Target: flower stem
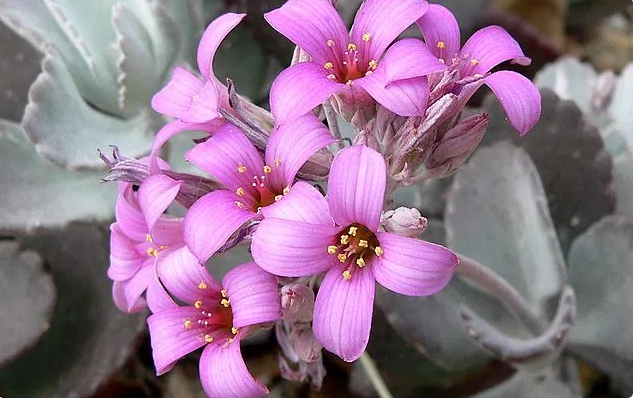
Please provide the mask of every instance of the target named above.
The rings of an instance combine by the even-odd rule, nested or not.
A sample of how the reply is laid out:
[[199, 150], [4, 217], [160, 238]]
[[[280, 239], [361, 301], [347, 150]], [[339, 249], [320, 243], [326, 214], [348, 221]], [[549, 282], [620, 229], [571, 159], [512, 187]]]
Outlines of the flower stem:
[[337, 115], [332, 106], [329, 100], [326, 100], [322, 105], [331, 134], [338, 140], [338, 145], [339, 149], [343, 149], [344, 145], [343, 146], [342, 136], [338, 124]]
[[519, 318], [529, 329], [536, 336], [541, 334], [548, 326], [546, 322], [532, 310], [530, 305], [511, 284], [487, 267], [472, 259], [460, 254], [460, 264], [457, 268], [457, 273], [462, 276], [470, 280], [475, 282], [489, 292], [513, 314]]
[[370, 380], [379, 397], [380, 398], [393, 398], [390, 392], [380, 374], [374, 362], [367, 352], [364, 352], [359, 360], [362, 367], [366, 373]]

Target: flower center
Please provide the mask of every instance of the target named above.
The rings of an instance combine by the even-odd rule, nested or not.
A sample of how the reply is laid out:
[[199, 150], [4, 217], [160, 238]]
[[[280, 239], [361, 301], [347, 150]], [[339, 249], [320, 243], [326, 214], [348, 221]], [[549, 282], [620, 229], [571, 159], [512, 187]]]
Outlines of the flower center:
[[[248, 184], [240, 187], [235, 191], [236, 195], [245, 199], [236, 201], [236, 205], [240, 208], [248, 207], [252, 212], [258, 212], [260, 208], [268, 206], [279, 200], [290, 191], [290, 187], [278, 188], [276, 183], [272, 182], [270, 177], [274, 167], [279, 167], [282, 163], [276, 158], [273, 166], [267, 165], [263, 166], [263, 173], [258, 175], [254, 175]], [[247, 168], [243, 165], [238, 165], [238, 172], [241, 174], [247, 174]]]
[[[238, 329], [233, 326], [233, 317], [229, 299], [225, 290], [221, 290], [221, 297], [214, 299], [210, 298], [200, 299], [194, 302], [194, 306], [199, 312], [196, 316], [183, 319], [183, 328], [186, 330], [195, 330], [199, 332], [199, 338], [207, 343], [211, 343], [215, 341], [223, 341], [232, 342], [234, 336], [238, 333]], [[201, 291], [208, 289], [208, 285], [204, 282], [200, 282], [198, 287]]]
[[156, 245], [153, 241], [151, 235], [147, 234], [146, 237], [146, 241], [141, 243], [137, 246], [138, 250], [148, 256], [152, 256], [157, 257], [161, 251], [165, 250], [169, 246], [161, 245]]
[[[326, 44], [333, 50], [333, 60], [340, 60], [340, 65], [336, 62], [326, 62], [323, 67], [329, 72], [328, 79], [335, 80], [350, 86], [354, 80], [370, 74], [377, 68], [378, 64], [376, 60], [367, 61], [359, 52], [355, 43], [349, 43], [342, 55], [334, 53], [335, 49], [334, 41], [330, 40]], [[371, 37], [369, 33], [363, 35], [363, 41], [368, 42]]]
[[335, 256], [339, 262], [345, 264], [346, 268], [343, 272], [344, 279], [350, 280], [356, 270], [364, 268], [374, 257], [383, 255], [383, 251], [379, 244], [378, 240], [373, 232], [363, 225], [357, 223], [353, 223], [339, 232], [336, 236], [336, 241], [327, 248], [328, 253]]

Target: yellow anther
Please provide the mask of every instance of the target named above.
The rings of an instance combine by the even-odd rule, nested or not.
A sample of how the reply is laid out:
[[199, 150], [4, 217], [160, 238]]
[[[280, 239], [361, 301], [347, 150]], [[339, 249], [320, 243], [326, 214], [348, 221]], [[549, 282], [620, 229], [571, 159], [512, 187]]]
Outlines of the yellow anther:
[[202, 301], [201, 300], [197, 300], [196, 302], [195, 300], [194, 306], [196, 309], [200, 309], [202, 305]]
[[354, 43], [349, 43], [347, 47], [348, 50], [350, 51], [354, 51], [358, 48], [357, 47]]
[[203, 282], [201, 282], [198, 284], [198, 288], [202, 290], [204, 290], [208, 288], [208, 287], [207, 283]]
[[478, 65], [480, 62], [480, 61], [474, 58], [473, 57], [470, 61], [471, 65], [474, 66]]
[[224, 289], [222, 289], [221, 292], [222, 297], [226, 298], [227, 296], [227, 291]]
[[286, 186], [283, 190], [282, 192], [283, 194], [284, 195], [288, 194], [290, 191], [290, 187], [288, 186]]
[[374, 249], [374, 251], [377, 256], [381, 256], [384, 252], [383, 250], [380, 246], [376, 246]]
[[333, 64], [330, 62], [328, 62], [324, 64], [324, 68], [326, 69], [330, 69], [333, 68]]
[[280, 166], [281, 164], [281, 160], [277, 158], [275, 158], [274, 161], [275, 166]]
[[246, 172], [247, 171], [247, 167], [245, 165], [239, 164], [238, 167], [238, 172], [241, 173], [241, 174]]
[[183, 322], [184, 327], [187, 331], [188, 330], [191, 328], [191, 324], [192, 324], [191, 320], [187, 319], [186, 318]]
[[146, 252], [148, 256], [158, 256], [158, 252], [155, 248], [149, 247]]
[[363, 41], [368, 42], [370, 41], [371, 37], [370, 33], [367, 33], [367, 32], [363, 34], [362, 39]]
[[152, 242], [152, 238], [150, 234], [147, 234], [146, 237], [146, 241], [148, 242]]
[[244, 208], [245, 206], [242, 202], [238, 201], [235, 202], [235, 203], [238, 208]]
[[352, 86], [352, 80], [348, 80], [346, 83], [347, 86], [350, 87]]
[[327, 250], [329, 254], [335, 254], [337, 250], [337, 246], [331, 245], [330, 247], [329, 245]]
[[359, 258], [356, 260], [356, 264], [361, 268], [363, 268], [366, 264], [363, 258]]
[[213, 337], [208, 334], [205, 334], [204, 337], [205, 342], [210, 343], [214, 341]]
[[437, 44], [437, 48], [442, 49], [443, 49], [447, 46], [446, 45], [443, 41], [439, 41]]
[[237, 333], [238, 335], [239, 329], [235, 327], [234, 327], [232, 327], [231, 330], [232, 334], [236, 335]]
[[334, 47], [335, 43], [334, 40], [330, 39], [329, 38], [326, 42], [327, 46], [332, 47]]
[[276, 202], [282, 199], [283, 197], [283, 195], [276, 195], [274, 198], [274, 199]]
[[340, 243], [343, 244], [348, 244], [349, 240], [349, 235], [341, 235], [340, 239]]
[[229, 299], [224, 298], [219, 302], [225, 307], [229, 307], [230, 303]]
[[271, 167], [267, 165], [263, 166], [263, 172], [266, 173], [270, 173], [271, 171]]
[[333, 74], [329, 74], [328, 76], [327, 74], [327, 79], [332, 80], [336, 80], [336, 76]]
[[346, 280], [350, 280], [352, 276], [349, 270], [345, 270], [343, 273], [343, 278]]
[[378, 64], [378, 62], [377, 61], [373, 59], [374, 60], [370, 60], [368, 64], [369, 68], [372, 68], [370, 69], [374, 70], [377, 68]]
[[245, 191], [244, 190], [242, 187], [240, 187], [236, 190], [236, 194], [239, 196], [243, 196]]
[[348, 234], [352, 236], [356, 236], [356, 235], [358, 228], [353, 226], [349, 228]]
[[361, 239], [360, 241], [359, 239], [358, 246], [361, 247], [367, 248], [368, 246], [368, 241], [366, 240]]
[[344, 263], [346, 261], [347, 257], [345, 254], [342, 253], [337, 256], [337, 257], [340, 262]]

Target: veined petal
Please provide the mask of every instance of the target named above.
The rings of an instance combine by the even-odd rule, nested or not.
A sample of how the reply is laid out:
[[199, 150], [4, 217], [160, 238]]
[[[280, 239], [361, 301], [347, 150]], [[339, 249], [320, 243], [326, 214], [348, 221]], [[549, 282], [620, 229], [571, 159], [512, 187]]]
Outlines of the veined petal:
[[145, 241], [147, 235], [149, 231], [144, 217], [139, 206], [136, 192], [134, 192], [131, 184], [127, 184], [125, 188], [119, 194], [115, 206], [115, 215], [120, 231], [133, 240], [137, 242]]
[[227, 273], [223, 279], [222, 284], [230, 301], [233, 317], [233, 326], [237, 328], [269, 322], [273, 322], [281, 318], [281, 305], [277, 287], [278, 285], [275, 276], [263, 270], [254, 261], [236, 267]]
[[158, 273], [161, 280], [169, 292], [179, 299], [187, 303], [192, 304], [197, 300], [201, 299], [210, 295], [218, 294], [222, 288], [218, 282], [211, 276], [204, 265], [200, 263], [196, 257], [191, 253], [187, 246], [183, 246], [165, 254], [159, 261], [158, 266]]
[[268, 394], [268, 389], [259, 381], [253, 378], [248, 369], [241, 355], [239, 339], [236, 339], [227, 344], [210, 344], [204, 349], [200, 359], [199, 366], [200, 377], [203, 388], [208, 397], [213, 398], [255, 398]]
[[477, 31], [468, 39], [459, 54], [460, 57], [466, 57], [466, 62], [461, 65], [460, 72], [460, 76], [464, 78], [471, 75], [480, 74], [485, 74], [497, 65], [507, 60], [511, 60], [515, 63], [526, 66], [530, 64], [531, 60], [525, 56], [517, 42], [508, 33], [505, 29], [499, 26], [488, 26]]
[[147, 304], [145, 298], [141, 297], [130, 307], [125, 296], [125, 287], [127, 282], [123, 281], [114, 281], [113, 284], [112, 293], [113, 301], [119, 310], [130, 313], [135, 313], [140, 311], [146, 308]]
[[146, 300], [149, 308], [152, 313], [156, 313], [167, 309], [176, 308], [177, 305], [162, 285], [159, 279], [156, 266], [155, 265], [153, 275], [150, 281], [149, 281], [146, 293]]
[[506, 113], [510, 122], [520, 135], [524, 135], [533, 128], [539, 119], [541, 112], [541, 96], [536, 86], [527, 78], [515, 72], [509, 71], [498, 71], [484, 78], [484, 82], [489, 86], [496, 96]]
[[162, 114], [177, 118], [181, 118], [187, 115], [190, 109], [194, 97], [198, 95], [204, 84], [204, 83], [191, 73], [182, 67], [176, 67], [170, 80], [164, 88], [154, 95], [151, 101], [151, 105], [154, 110]]
[[185, 158], [209, 174], [231, 191], [234, 191], [241, 186], [248, 192], [251, 185], [253, 176], [262, 174], [264, 165], [261, 156], [255, 147], [239, 129], [228, 123], [224, 123], [213, 136], [204, 142], [197, 145], [185, 154]]
[[[290, 121], [307, 113], [338, 91], [347, 86], [334, 80], [329, 79], [326, 69], [314, 62], [305, 62], [291, 66], [280, 73], [273, 83], [270, 92], [270, 107], [277, 123], [281, 124]], [[310, 0], [319, 3], [326, 0]]]
[[373, 231], [377, 231], [384, 200], [386, 181], [386, 168], [385, 161], [382, 155], [369, 147], [362, 145], [355, 145], [342, 150], [336, 155], [331, 167], [327, 197], [331, 214], [336, 223], [342, 226], [358, 223], [364, 225]]
[[364, 351], [369, 340], [372, 318], [375, 289], [375, 281], [369, 269], [357, 269], [349, 280], [345, 279], [342, 275], [344, 267], [337, 266], [330, 269], [322, 282], [316, 298], [313, 322], [313, 330], [316, 337], [323, 347], [337, 355], [347, 362], [351, 362], [359, 358]]
[[201, 313], [194, 307], [187, 306], [185, 307], [177, 307], [157, 312], [150, 316], [147, 321], [149, 326], [153, 358], [157, 374], [159, 376], [170, 370], [173, 365], [177, 360], [201, 347], [207, 343], [196, 328], [187, 329], [184, 325], [184, 319], [193, 319]]
[[131, 278], [125, 281], [124, 292], [124, 296], [128, 307], [127, 311], [130, 313], [141, 296], [146, 290], [150, 282], [154, 275], [154, 265], [156, 258], [152, 257], [145, 261], [144, 263], [137, 273]]
[[292, 277], [314, 275], [324, 271], [332, 264], [334, 256], [328, 253], [328, 246], [332, 244], [339, 228], [333, 226], [309, 224], [302, 222], [271, 218], [267, 218], [260, 223], [254, 234], [251, 248], [253, 257], [257, 264], [265, 270], [276, 275]]
[[227, 240], [240, 226], [253, 217], [254, 213], [240, 208], [237, 204], [240, 198], [232, 192], [222, 190], [218, 190], [205, 195], [195, 202], [187, 212], [184, 221], [184, 234], [187, 245], [193, 254], [198, 258], [201, 263], [205, 263]]
[[425, 43], [420, 40], [411, 38], [398, 41], [388, 49], [382, 62], [385, 68], [385, 76], [389, 83], [399, 80], [425, 76], [431, 73], [441, 72], [447, 68], [446, 65], [439, 61], [438, 57], [432, 54]]
[[[264, 14], [266, 21], [276, 30], [307, 52], [315, 63], [322, 65], [328, 62], [334, 63], [338, 62], [341, 55], [348, 43], [348, 33], [341, 18], [329, 0], [289, 0], [282, 7]], [[333, 45], [328, 45], [330, 40]]]
[[158, 218], [157, 222], [152, 230], [151, 235], [153, 242], [158, 245], [172, 246], [184, 244], [183, 225], [183, 218], [176, 218], [169, 216], [163, 216]]
[[389, 110], [401, 116], [420, 116], [424, 115], [426, 109], [429, 96], [429, 89], [426, 77], [421, 77], [394, 81], [390, 82], [386, 74], [385, 65], [381, 63], [378, 68], [371, 75], [355, 80], [353, 84], [356, 84], [366, 90], [376, 101]]
[[443, 59], [447, 65], [451, 64], [453, 57], [457, 55], [460, 49], [460, 31], [458, 23], [452, 12], [439, 4], [431, 4], [429, 10], [417, 22], [430, 51], [439, 59]]
[[146, 257], [140, 255], [135, 247], [136, 243], [129, 238], [121, 231], [120, 226], [116, 223], [112, 223], [110, 229], [110, 265], [107, 272], [109, 278], [115, 281], [123, 281], [132, 277], [138, 271]]
[[424, 15], [429, 8], [429, 4], [423, 0], [365, 0], [357, 12], [351, 31], [351, 41], [356, 44], [360, 52], [361, 59], [368, 61], [373, 59], [378, 61], [385, 50], [403, 31]]
[[139, 204], [144, 216], [148, 229], [151, 233], [159, 218], [173, 202], [180, 190], [181, 182], [162, 174], [156, 174], [150, 176], [141, 184], [137, 193]]
[[329, 211], [328, 203], [324, 197], [318, 190], [308, 183], [304, 181], [299, 181], [292, 186], [289, 193], [285, 195], [278, 201], [261, 209], [262, 213], [265, 218], [278, 218], [295, 221], [301, 221], [309, 224], [326, 225], [330, 226], [335, 225]]
[[216, 52], [221, 43], [234, 27], [238, 25], [242, 19], [247, 15], [245, 14], [227, 13], [215, 19], [206, 29], [202, 36], [198, 46], [197, 59], [198, 67], [202, 75], [209, 80], [213, 80], [213, 60]]
[[220, 119], [216, 119], [208, 123], [186, 123], [178, 119], [166, 124], [160, 129], [155, 137], [151, 150], [149, 165], [149, 170], [150, 174], [155, 174], [160, 172], [160, 169], [158, 161], [158, 155], [160, 150], [167, 141], [174, 136], [179, 133], [187, 131], [202, 131], [211, 134], [224, 122]]
[[371, 269], [376, 281], [385, 287], [397, 293], [412, 296], [422, 296], [434, 294], [446, 286], [452, 276], [453, 272], [459, 261], [457, 256], [451, 251], [443, 246], [416, 239], [389, 233], [380, 232], [376, 234], [384, 253], [372, 262]]
[[180, 118], [185, 122], [192, 123], [203, 123], [220, 117], [219, 108], [220, 100], [216, 80], [211, 81], [207, 81], [198, 93], [193, 97], [191, 105], [187, 113]]
[[324, 124], [311, 112], [274, 128], [267, 143], [265, 154], [266, 164], [273, 168], [268, 182], [281, 189], [292, 184], [298, 171], [303, 165], [314, 153], [336, 141]]

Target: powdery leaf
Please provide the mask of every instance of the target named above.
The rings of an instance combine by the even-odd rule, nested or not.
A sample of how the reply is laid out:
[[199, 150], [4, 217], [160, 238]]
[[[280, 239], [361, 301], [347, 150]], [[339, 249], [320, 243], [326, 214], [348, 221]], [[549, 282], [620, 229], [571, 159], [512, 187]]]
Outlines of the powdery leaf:
[[106, 226], [101, 227], [75, 223], [62, 231], [49, 232], [19, 239], [23, 245], [40, 253], [50, 266], [58, 291], [58, 299], [49, 330], [32, 349], [18, 360], [3, 368], [0, 374], [0, 384], [6, 396], [25, 397], [48, 397], [53, 398], [90, 396], [126, 361], [145, 327], [145, 313], [131, 315], [119, 311], [111, 300], [111, 282], [105, 275], [109, 260], [108, 249], [109, 239]]
[[509, 398], [507, 397], [520, 398], [553, 397], [560, 398], [577, 398], [570, 388], [561, 381], [554, 371], [547, 369], [537, 373], [519, 371], [505, 381], [488, 390], [472, 396], [471, 398]]
[[43, 269], [42, 260], [38, 254], [32, 251], [21, 251], [18, 243], [11, 241], [0, 241], [0, 312], [3, 316], [3, 320], [0, 324], [0, 366], [18, 356], [35, 344], [40, 337], [49, 329], [50, 325], [49, 319], [55, 305], [56, 292], [53, 278]]

